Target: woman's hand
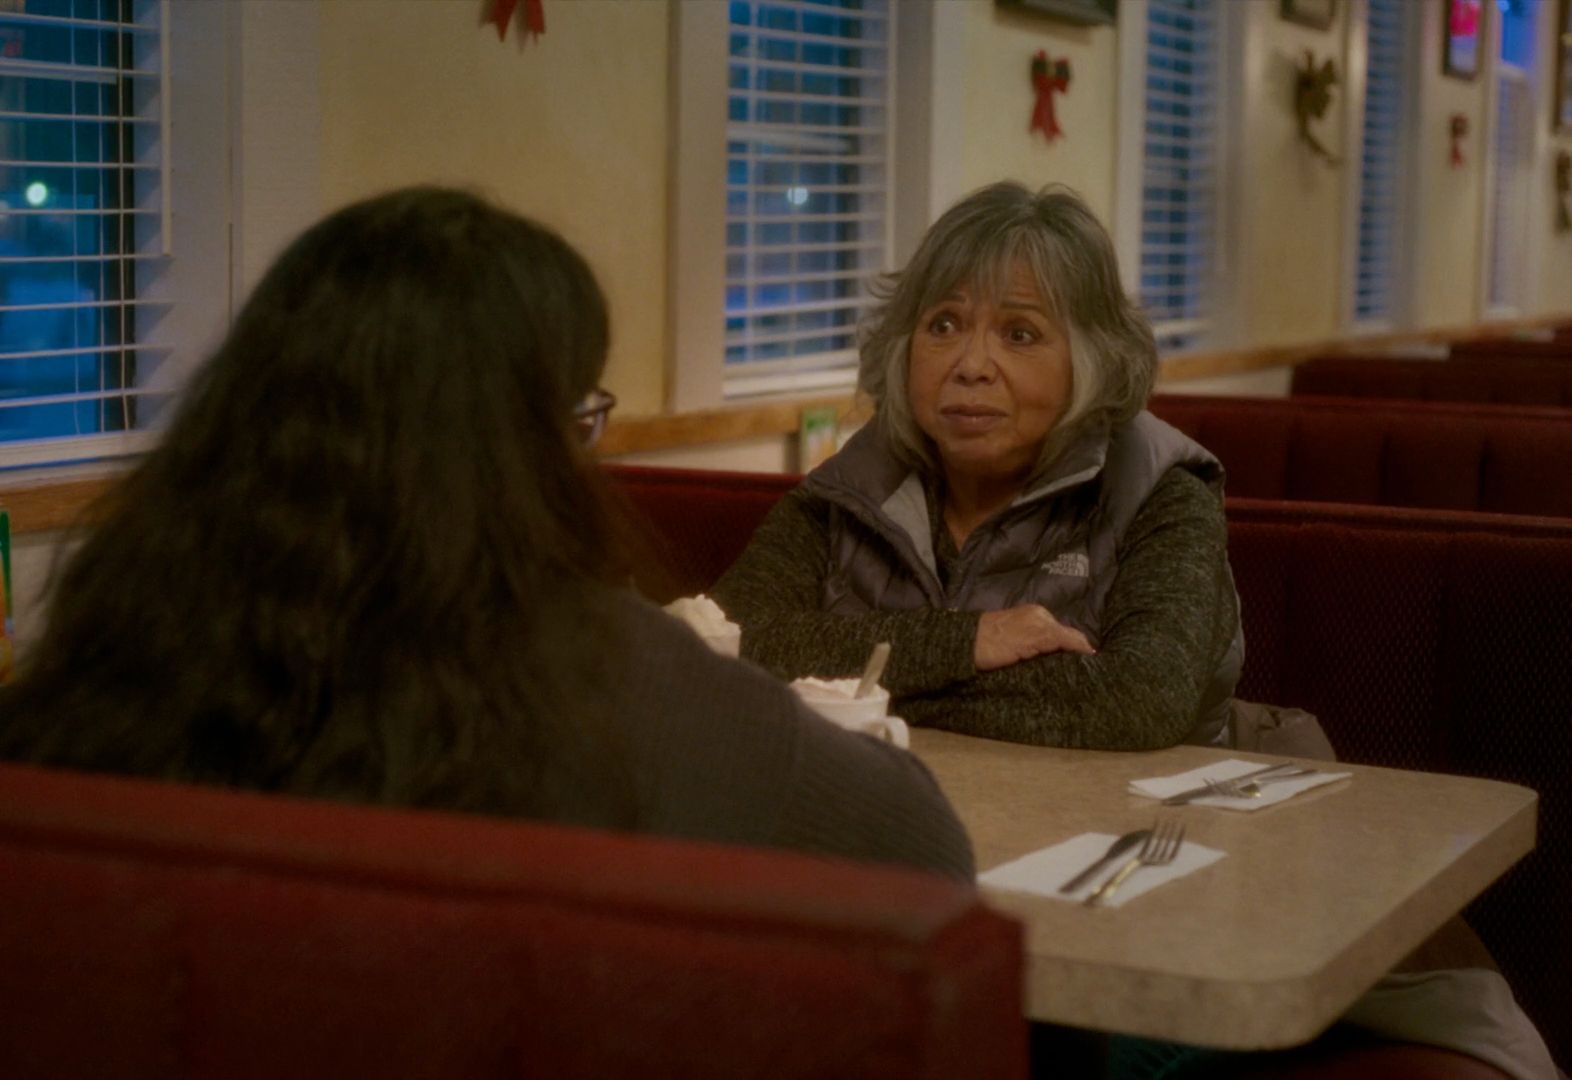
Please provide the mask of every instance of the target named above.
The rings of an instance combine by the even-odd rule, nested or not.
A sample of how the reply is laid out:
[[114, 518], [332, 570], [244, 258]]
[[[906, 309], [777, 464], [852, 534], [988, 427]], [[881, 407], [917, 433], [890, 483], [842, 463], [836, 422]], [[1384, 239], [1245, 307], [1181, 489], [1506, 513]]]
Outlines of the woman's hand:
[[1002, 610], [983, 613], [979, 619], [974, 650], [974, 663], [978, 672], [996, 670], [1036, 656], [1059, 651], [1066, 651], [1093, 655], [1096, 651], [1082, 632], [1059, 622], [1046, 608], [1036, 604], [1028, 604]]

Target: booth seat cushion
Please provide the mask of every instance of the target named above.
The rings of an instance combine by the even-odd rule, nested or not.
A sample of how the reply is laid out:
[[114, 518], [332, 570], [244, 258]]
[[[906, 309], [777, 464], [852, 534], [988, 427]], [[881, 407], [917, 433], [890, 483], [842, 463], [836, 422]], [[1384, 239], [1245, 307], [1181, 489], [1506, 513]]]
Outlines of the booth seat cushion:
[[1247, 497], [1572, 516], [1572, 410], [1419, 402], [1370, 402], [1323, 397], [1241, 398], [1159, 395], [1149, 404], [1152, 411], [1217, 454], [1227, 471], [1227, 493]]
[[376, 809], [0, 765], [0, 1075], [7, 1077], [472, 1077], [746, 1076], [1015, 1077], [1025, 1073], [1020, 926], [984, 908], [970, 888], [918, 873], [803, 856], [452, 815]]

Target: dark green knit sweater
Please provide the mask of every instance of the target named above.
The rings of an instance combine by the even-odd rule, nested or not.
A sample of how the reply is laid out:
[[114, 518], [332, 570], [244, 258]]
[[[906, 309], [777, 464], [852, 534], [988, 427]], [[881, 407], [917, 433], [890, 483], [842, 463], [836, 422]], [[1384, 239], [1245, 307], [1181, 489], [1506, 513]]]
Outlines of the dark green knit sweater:
[[1188, 470], [1176, 468], [1164, 475], [1131, 524], [1118, 551], [1118, 576], [1107, 595], [1097, 656], [1055, 653], [980, 674], [972, 663], [978, 613], [933, 609], [846, 616], [820, 610], [830, 545], [830, 505], [797, 489], [775, 506], [744, 553], [714, 588], [715, 599], [743, 630], [743, 654], [783, 678], [847, 676], [860, 670], [875, 643], [888, 639], [894, 648], [883, 682], [895, 698], [893, 710], [911, 723], [1014, 742], [1105, 749], [1145, 749], [1177, 744], [1193, 729], [1204, 690], [1233, 638], [1237, 623], [1236, 601], [1226, 563], [1226, 526], [1219, 498]]

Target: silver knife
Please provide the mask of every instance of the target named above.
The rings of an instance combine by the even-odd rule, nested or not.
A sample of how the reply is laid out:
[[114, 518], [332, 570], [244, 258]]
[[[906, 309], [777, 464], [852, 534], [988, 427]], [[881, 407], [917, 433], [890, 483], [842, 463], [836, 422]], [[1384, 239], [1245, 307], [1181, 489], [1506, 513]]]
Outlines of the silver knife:
[[1083, 885], [1098, 871], [1109, 863], [1145, 840], [1150, 835], [1151, 829], [1141, 829], [1124, 834], [1114, 841], [1103, 855], [1060, 887], [1059, 892], [1065, 894], [1071, 893]]
[[[1214, 793], [1210, 786], [1202, 785], [1165, 798], [1161, 801], [1161, 805], [1180, 805]], [[1299, 767], [1295, 762], [1282, 762], [1257, 769], [1235, 777], [1227, 778], [1233, 782], [1246, 782], [1282, 770]]]

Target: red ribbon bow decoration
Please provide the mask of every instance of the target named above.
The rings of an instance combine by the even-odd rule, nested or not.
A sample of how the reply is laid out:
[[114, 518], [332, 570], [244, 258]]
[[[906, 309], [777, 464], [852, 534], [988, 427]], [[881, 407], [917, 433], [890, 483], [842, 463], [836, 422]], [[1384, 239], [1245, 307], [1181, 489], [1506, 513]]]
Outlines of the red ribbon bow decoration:
[[[529, 37], [536, 39], [545, 32], [543, 0], [524, 0], [523, 17], [524, 31]], [[508, 26], [518, 5], [518, 0], [494, 0], [491, 19], [496, 26], [500, 40], [505, 39]]]
[[1054, 61], [1050, 71], [1050, 62], [1044, 50], [1038, 50], [1031, 64], [1031, 81], [1037, 95], [1028, 132], [1040, 130], [1048, 141], [1052, 141], [1064, 133], [1056, 120], [1053, 101], [1053, 93], [1067, 91], [1070, 79], [1070, 67], [1068, 58]]

